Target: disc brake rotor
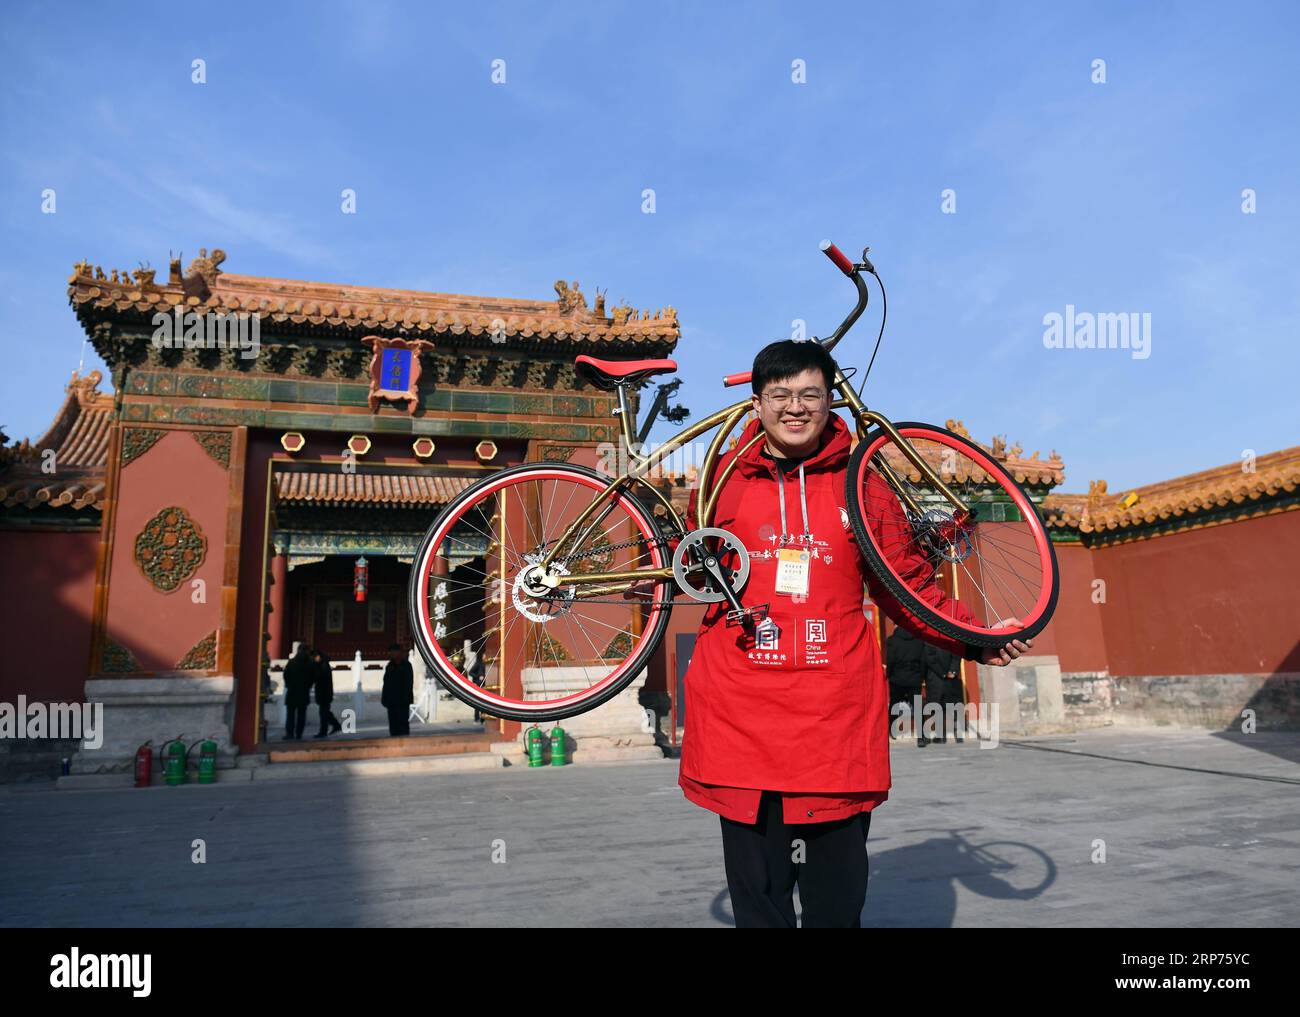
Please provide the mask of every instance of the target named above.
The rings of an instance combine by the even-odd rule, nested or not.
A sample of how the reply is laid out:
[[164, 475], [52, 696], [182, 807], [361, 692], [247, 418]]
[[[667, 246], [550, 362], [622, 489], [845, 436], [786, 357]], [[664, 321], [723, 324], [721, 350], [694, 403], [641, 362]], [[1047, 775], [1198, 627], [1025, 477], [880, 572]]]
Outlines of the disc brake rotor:
[[[576, 595], [576, 587], [571, 586], [559, 589], [548, 589], [545, 594], [531, 592], [536, 588], [525, 582], [533, 567], [540, 562], [542, 554], [526, 554], [522, 556], [529, 563], [528, 567], [520, 570], [512, 585], [512, 602], [520, 614], [532, 621], [542, 623], [553, 621], [569, 612]], [[552, 562], [548, 570], [550, 574], [569, 575], [571, 570], [557, 562]]]
[[966, 560], [974, 550], [969, 528], [957, 522], [952, 513], [943, 509], [929, 509], [914, 524], [914, 531], [920, 544], [932, 554], [949, 562], [958, 563]]

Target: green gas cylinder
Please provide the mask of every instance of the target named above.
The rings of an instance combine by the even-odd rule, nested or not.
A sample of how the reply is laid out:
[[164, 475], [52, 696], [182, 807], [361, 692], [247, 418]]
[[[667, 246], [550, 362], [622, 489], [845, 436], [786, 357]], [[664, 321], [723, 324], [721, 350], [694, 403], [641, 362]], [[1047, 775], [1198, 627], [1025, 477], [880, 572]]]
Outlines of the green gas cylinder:
[[544, 765], [543, 752], [543, 747], [545, 743], [545, 737], [538, 726], [534, 725], [526, 731], [526, 746], [529, 762], [529, 767], [539, 767]]
[[198, 772], [198, 784], [214, 784], [217, 779], [217, 743], [210, 738], [203, 741], [200, 746], [200, 758]]
[[563, 729], [557, 725], [551, 732], [551, 766], [565, 766], [565, 733]]
[[184, 783], [186, 779], [186, 762], [187, 752], [185, 744], [179, 736], [163, 745], [163, 760], [165, 779], [165, 783], [170, 786], [177, 786]]

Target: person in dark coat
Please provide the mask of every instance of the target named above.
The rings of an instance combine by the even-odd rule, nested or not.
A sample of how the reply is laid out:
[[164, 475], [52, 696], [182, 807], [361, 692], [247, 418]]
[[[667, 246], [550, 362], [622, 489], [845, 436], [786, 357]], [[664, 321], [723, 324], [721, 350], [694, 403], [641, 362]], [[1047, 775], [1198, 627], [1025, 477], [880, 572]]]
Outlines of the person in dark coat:
[[[964, 704], [965, 700], [960, 673], [960, 660], [945, 649], [925, 643], [924, 650], [926, 694], [925, 699], [927, 705], [932, 702], [939, 704], [938, 737], [930, 740], [941, 743], [946, 742], [947, 728], [947, 704]], [[964, 741], [964, 713], [954, 726], [952, 733], [958, 742]]]
[[897, 710], [898, 704], [905, 704], [908, 712], [902, 717], [911, 717], [911, 721], [915, 726], [918, 747], [926, 746], [927, 740], [922, 736], [920, 714], [916, 708], [916, 699], [920, 696], [925, 672], [925, 655], [927, 644], [915, 636], [910, 630], [897, 625], [886, 643], [886, 672], [890, 693], [891, 738], [893, 734], [893, 722], [900, 714]]
[[[474, 650], [471, 638], [465, 638], [463, 645], [463, 657], [462, 668], [463, 674], [477, 686], [481, 688], [486, 684], [486, 670], [481, 653]], [[482, 713], [475, 706], [474, 713], [474, 721], [479, 723], [482, 719]]]
[[310, 651], [306, 644], [300, 644], [297, 652], [286, 664], [284, 672], [285, 696], [284, 700], [287, 710], [285, 740], [300, 740], [305, 727], [307, 708], [310, 698], [310, 690], [316, 679], [316, 666], [310, 655]]
[[389, 646], [389, 661], [384, 672], [381, 701], [388, 713], [390, 736], [405, 736], [410, 734], [409, 710], [414, 701], [413, 689], [414, 679], [413, 669], [400, 644], [394, 643]]
[[336, 732], [341, 731], [341, 725], [330, 709], [334, 697], [333, 676], [330, 659], [319, 648], [312, 654], [316, 669], [315, 696], [320, 718], [320, 731], [315, 737], [320, 738], [326, 737], [331, 731]]

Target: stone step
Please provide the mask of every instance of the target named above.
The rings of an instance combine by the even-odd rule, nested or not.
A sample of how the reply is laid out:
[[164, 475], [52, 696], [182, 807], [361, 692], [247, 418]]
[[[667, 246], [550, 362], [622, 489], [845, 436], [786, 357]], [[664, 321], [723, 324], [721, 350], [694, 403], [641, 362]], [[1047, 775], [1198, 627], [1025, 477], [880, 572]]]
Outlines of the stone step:
[[502, 757], [491, 752], [440, 754], [439, 755], [301, 762], [292, 765], [272, 763], [266, 766], [246, 771], [255, 781], [309, 779], [345, 776], [349, 777], [392, 776], [407, 774], [460, 772], [502, 769], [506, 764]]
[[[122, 788], [134, 789], [134, 773], [124, 772], [74, 774], [59, 777], [56, 782], [56, 790], [96, 790]], [[219, 768], [216, 783], [246, 783], [252, 779], [253, 770], [229, 768]], [[152, 782], [148, 788], [139, 790], [153, 790], [160, 789], [175, 790], [193, 787], [206, 787], [210, 785], [198, 785], [196, 774], [190, 773], [187, 783], [173, 787], [168, 785], [161, 774], [154, 772]]]
[[494, 735], [482, 734], [449, 736], [445, 735], [351, 739], [344, 741], [295, 744], [291, 747], [271, 747], [266, 753], [271, 764], [294, 762], [298, 763], [438, 756], [483, 753], [489, 751]]
[[573, 751], [570, 756], [571, 764], [586, 765], [597, 763], [619, 763], [646, 760], [664, 760], [665, 752], [658, 745], [615, 747], [598, 747], [584, 750], [579, 742], [579, 748]]

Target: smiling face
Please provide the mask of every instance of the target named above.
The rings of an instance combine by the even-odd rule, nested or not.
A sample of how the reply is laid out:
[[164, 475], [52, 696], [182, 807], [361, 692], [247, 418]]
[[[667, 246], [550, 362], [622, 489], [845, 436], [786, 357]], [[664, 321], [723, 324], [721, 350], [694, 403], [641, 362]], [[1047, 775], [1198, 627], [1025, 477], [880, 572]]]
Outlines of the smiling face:
[[785, 458], [809, 455], [816, 449], [821, 435], [830, 420], [825, 377], [820, 369], [809, 368], [796, 375], [767, 383], [760, 394], [752, 396], [754, 409], [767, 436], [767, 448], [776, 457]]

